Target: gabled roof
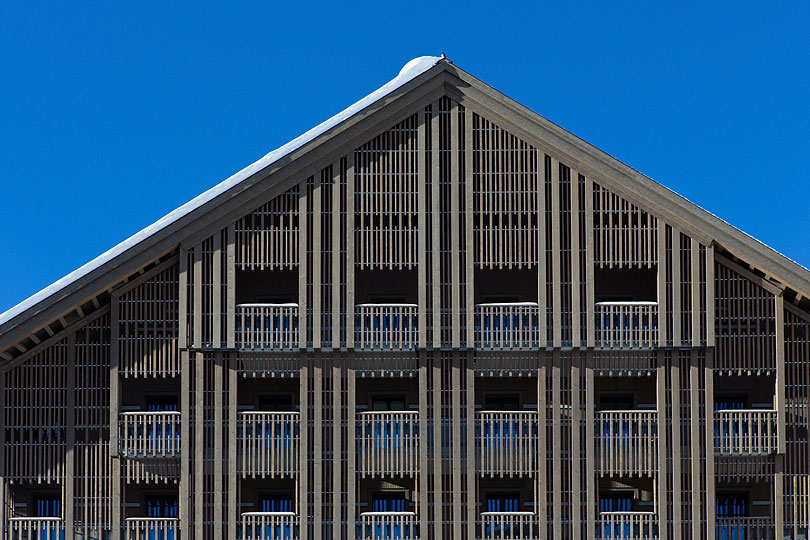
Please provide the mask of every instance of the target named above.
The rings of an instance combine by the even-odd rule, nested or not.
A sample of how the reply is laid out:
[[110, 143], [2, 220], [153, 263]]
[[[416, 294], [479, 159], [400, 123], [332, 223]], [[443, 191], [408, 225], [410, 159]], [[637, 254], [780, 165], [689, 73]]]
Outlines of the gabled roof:
[[[475, 103], [482, 111], [489, 111], [516, 135], [544, 142], [540, 147], [557, 152], [569, 164], [654, 214], [676, 224], [708, 245], [713, 242], [804, 296], [810, 298], [810, 271], [677, 194], [631, 168], [487, 85], [443, 58], [426, 56], [409, 61], [394, 79], [333, 117], [265, 156], [71, 273], [0, 315], [0, 351], [58, 316], [73, 303], [81, 301], [100, 289], [111, 287], [126, 273], [183, 243], [192, 246], [194, 225], [213, 221], [226, 223], [242, 209], [245, 197], [253, 199], [273, 187], [278, 191], [284, 185], [268, 186], [266, 181], [279, 172], [279, 185], [290, 172], [348, 151], [357, 135], [379, 127], [414, 103], [429, 96], [435, 98], [445, 94]], [[323, 156], [313, 158], [315, 148]]]

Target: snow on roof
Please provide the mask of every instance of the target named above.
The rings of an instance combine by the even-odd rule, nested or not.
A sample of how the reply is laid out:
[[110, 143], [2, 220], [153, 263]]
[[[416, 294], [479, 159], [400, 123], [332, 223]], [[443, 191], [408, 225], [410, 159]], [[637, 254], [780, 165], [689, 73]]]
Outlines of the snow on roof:
[[439, 62], [442, 58], [431, 56], [416, 57], [406, 64], [395, 78], [334, 116], [280, 147], [198, 196], [79, 268], [6, 311], [0, 315], [0, 326], [46, 298], [58, 292], [142, 241], [215, 198], [235, 185], [301, 147], [423, 73]]

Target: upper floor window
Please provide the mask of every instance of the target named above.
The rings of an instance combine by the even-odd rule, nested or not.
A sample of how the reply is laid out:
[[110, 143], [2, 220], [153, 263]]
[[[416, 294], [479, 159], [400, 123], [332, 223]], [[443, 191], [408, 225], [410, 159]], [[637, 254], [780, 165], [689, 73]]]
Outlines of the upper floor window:
[[240, 305], [245, 304], [282, 304], [298, 302], [298, 269], [294, 268], [281, 270], [236, 270], [236, 303]]
[[620, 411], [625, 410], [632, 410], [634, 407], [634, 396], [630, 393], [606, 393], [599, 396], [599, 409], [605, 411], [616, 410]]
[[146, 513], [146, 517], [163, 518], [178, 518], [178, 496], [169, 494], [165, 495], [160, 495], [150, 495], [145, 498]]
[[355, 274], [355, 296], [357, 304], [416, 304], [418, 295], [418, 275], [415, 269], [358, 269]]
[[372, 512], [405, 512], [407, 508], [407, 501], [405, 492], [399, 491], [380, 491], [372, 494]]
[[495, 491], [491, 492], [487, 492], [485, 497], [484, 506], [486, 512], [516, 512], [520, 511], [520, 496], [519, 492], [513, 491]]
[[373, 411], [401, 411], [406, 410], [404, 395], [393, 395], [389, 396], [376, 396], [372, 398], [371, 409]]
[[278, 412], [293, 411], [293, 397], [289, 394], [270, 394], [266, 395], [260, 396], [258, 402], [258, 410], [264, 412]]
[[728, 493], [718, 492], [716, 496], [716, 517], [743, 517], [748, 516], [748, 498], [746, 494], [742, 493]]
[[601, 493], [600, 494], [600, 512], [629, 512], [633, 511], [633, 502], [634, 498], [632, 492], [620, 491], [606, 491]]
[[594, 273], [595, 302], [657, 302], [657, 268], [602, 268], [596, 267]]
[[46, 495], [38, 495], [33, 497], [32, 502], [32, 513], [33, 517], [61, 517], [61, 500], [59, 496], [54, 494], [50, 494]]
[[275, 493], [270, 493], [260, 496], [259, 503], [259, 508], [261, 512], [294, 512], [294, 502], [291, 493], [287, 492], [279, 492]]
[[161, 396], [146, 396], [146, 410], [150, 412], [162, 412], [179, 411], [178, 400], [176, 396], [168, 396], [165, 395]]
[[485, 403], [484, 408], [488, 411], [513, 411], [519, 409], [519, 395], [515, 393], [505, 393], [501, 394], [487, 394], [485, 398]]
[[536, 268], [529, 269], [485, 268], [477, 268], [474, 275], [475, 289], [475, 304], [538, 302], [538, 280]]

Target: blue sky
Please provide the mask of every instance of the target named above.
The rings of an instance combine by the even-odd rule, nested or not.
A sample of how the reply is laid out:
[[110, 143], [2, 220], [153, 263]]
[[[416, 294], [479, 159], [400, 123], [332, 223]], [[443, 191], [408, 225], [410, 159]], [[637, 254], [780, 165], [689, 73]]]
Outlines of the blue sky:
[[810, 172], [810, 32], [810, 3], [800, 2], [769, 8], [753, 3], [670, 3], [658, 6], [600, 2], [576, 4], [492, 2], [372, 4], [367, 2], [198, 4], [184, 7], [155, 3], [6, 3], [0, 4], [0, 231], [0, 312], [11, 307], [258, 158], [339, 111], [395, 76], [411, 57], [445, 52], [456, 64], [530, 108], [806, 266], [810, 266]]

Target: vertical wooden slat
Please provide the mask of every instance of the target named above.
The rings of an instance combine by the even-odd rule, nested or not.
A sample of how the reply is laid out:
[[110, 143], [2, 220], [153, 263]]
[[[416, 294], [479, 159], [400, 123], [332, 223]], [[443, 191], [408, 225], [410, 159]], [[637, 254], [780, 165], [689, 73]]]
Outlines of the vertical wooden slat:
[[667, 369], [665, 353], [659, 349], [657, 356], [656, 380], [658, 431], [659, 440], [658, 449], [658, 473], [656, 477], [657, 514], [659, 518], [659, 540], [668, 540], [668, 525], [667, 462], [667, 456], [670, 450], [667, 444], [666, 399], [666, 387]]
[[303, 180], [299, 185], [298, 211], [299, 217], [298, 262], [299, 260], [298, 285], [299, 327], [299, 349], [306, 349], [308, 344], [308, 326], [307, 322], [308, 318], [307, 293], [308, 270], [307, 247], [308, 229], [307, 224], [308, 220], [307, 203], [307, 181]]
[[[546, 540], [548, 528], [546, 524], [547, 520], [547, 491], [548, 487], [547, 476], [547, 425], [546, 376], [548, 357], [547, 353], [540, 353], [539, 364], [537, 370], [538, 420], [538, 463], [536, 511], [542, 530], [540, 536], [542, 540]], [[540, 333], [545, 334], [545, 329]]]
[[[590, 177], [586, 176], [585, 181], [585, 199], [584, 203], [585, 209], [586, 269], [585, 267], [586, 283], [586, 325], [587, 347], [592, 349], [595, 345], [595, 321], [594, 314], [595, 300], [594, 277], [594, 236], [593, 213], [593, 183]], [[589, 530], [592, 530], [589, 525]]]
[[562, 290], [561, 285], [561, 272], [560, 239], [561, 230], [560, 225], [560, 162], [551, 157], [551, 191], [552, 249], [551, 253], [552, 259], [552, 285], [553, 297], [552, 302], [553, 308], [552, 312], [553, 330], [553, 347], [557, 348], [561, 347], [562, 336], [561, 299]]
[[453, 348], [458, 348], [460, 344], [460, 289], [459, 234], [460, 230], [459, 195], [459, 133], [458, 122], [459, 112], [457, 103], [453, 102], [450, 112], [450, 180], [450, 230], [451, 286], [451, 340]]
[[453, 517], [453, 534], [455, 538], [462, 538], [462, 517], [461, 510], [462, 506], [461, 473], [461, 403], [460, 364], [459, 351], [454, 351], [452, 356], [451, 375], [452, 428], [452, 445], [453, 451], [452, 455]]
[[441, 264], [440, 241], [440, 128], [439, 100], [432, 104], [431, 125], [431, 195], [432, 199], [431, 220], [432, 233], [431, 250], [431, 269], [432, 275], [431, 279], [432, 295], [432, 328], [433, 336], [432, 345], [434, 349], [441, 349], [441, 300], [440, 287], [441, 279], [440, 268]]
[[300, 423], [299, 434], [300, 438], [299, 445], [299, 481], [297, 487], [298, 493], [300, 524], [300, 540], [308, 540], [309, 506], [309, 480], [308, 476], [309, 466], [309, 394], [308, 390], [309, 382], [309, 369], [307, 360], [303, 360], [300, 370], [299, 381], [300, 386], [299, 395], [300, 406], [299, 413]]
[[[681, 442], [680, 437], [682, 421], [681, 416], [680, 383], [680, 370], [681, 362], [679, 352], [673, 352], [670, 373], [672, 412], [671, 434], [672, 474], [673, 484], [672, 488], [673, 524], [673, 537], [677, 539], [681, 537], [682, 514], [681, 501], [681, 465]], [[678, 257], [673, 256], [673, 262]], [[673, 284], [673, 290], [677, 288]]]
[[[347, 386], [347, 489], [347, 526], [349, 529], [347, 536], [349, 538], [354, 534], [357, 481], [355, 472], [356, 462], [355, 450], [356, 446], [355, 436], [356, 432], [356, 383], [355, 372], [351, 361], [353, 358], [349, 355], [349, 363], [346, 370], [347, 378], [346, 382]], [[420, 423], [420, 429], [421, 431], [424, 424]]]
[[227, 532], [228, 538], [236, 538], [236, 528], [238, 519], [237, 504], [238, 495], [237, 464], [237, 416], [238, 394], [238, 367], [236, 358], [232, 356], [228, 360], [228, 474], [227, 492], [228, 502], [228, 523]]
[[691, 310], [692, 314], [691, 319], [692, 323], [691, 328], [691, 343], [692, 347], [699, 347], [701, 343], [700, 308], [700, 249], [700, 245], [694, 237], [691, 240], [691, 262], [690, 266], [691, 272]]
[[443, 468], [442, 457], [442, 441], [441, 430], [442, 426], [441, 381], [441, 354], [435, 351], [432, 355], [432, 416], [433, 438], [433, 466], [432, 470], [434, 482], [433, 488], [434, 496], [433, 504], [434, 516], [434, 539], [443, 538], [442, 530], [443, 520], [443, 507], [444, 503], [442, 485]]
[[[214, 540], [221, 540], [223, 531], [223, 439], [220, 434], [225, 434], [223, 418], [223, 357], [221, 352], [215, 352], [214, 357], [214, 435], [213, 485], [214, 491], [213, 497], [214, 501]], [[215, 259], [220, 251], [216, 249], [217, 244], [215, 240]], [[220, 236], [216, 233], [215, 239]], [[215, 331], [215, 340], [218, 333]], [[216, 316], [215, 320], [220, 317]]]
[[198, 350], [202, 347], [202, 332], [203, 328], [202, 317], [203, 313], [202, 304], [202, 245], [198, 244], [193, 249], [193, 275], [194, 279], [193, 286], [193, 347]]
[[[706, 472], [706, 527], [709, 532], [715, 530], [715, 514], [714, 510], [716, 498], [715, 493], [715, 460], [714, 437], [714, 408], [713, 363], [714, 349], [710, 348], [706, 352], [706, 364], [704, 368], [705, 384], [704, 412], [705, 434]], [[707, 256], [707, 264], [714, 264], [712, 258]], [[713, 327], [712, 319], [707, 318], [709, 327]]]
[[465, 146], [464, 156], [465, 198], [465, 245], [466, 317], [466, 346], [471, 350], [474, 346], [474, 330], [475, 326], [474, 315], [474, 260], [475, 256], [474, 231], [474, 192], [473, 169], [473, 114], [468, 106], [465, 110], [464, 128]]
[[221, 323], [222, 308], [221, 304], [222, 296], [222, 259], [221, 232], [216, 232], [213, 236], [212, 294], [212, 307], [211, 311], [212, 323], [212, 344], [215, 349], [219, 349], [223, 340], [221, 334], [222, 330]]
[[[581, 465], [581, 419], [580, 396], [580, 378], [581, 356], [579, 352], [572, 352], [571, 374], [571, 477], [571, 508], [572, 534], [573, 540], [579, 540], [581, 536], [581, 477], [580, 473]], [[577, 330], [574, 335], [579, 335]], [[575, 288], [578, 288], [578, 283]]]
[[[205, 471], [204, 457], [205, 439], [204, 403], [205, 379], [205, 358], [202, 352], [194, 352], [195, 376], [195, 441], [194, 445], [195, 455], [194, 507], [195, 511], [193, 519], [196, 538], [204, 538], [204, 522], [203, 515], [204, 511]], [[200, 274], [195, 272], [195, 285], [201, 281]], [[195, 313], [200, 311], [199, 304], [195, 302]], [[200, 250], [199, 246], [195, 251], [195, 256]]]
[[[475, 518], [478, 500], [475, 472], [476, 459], [474, 435], [475, 429], [475, 406], [474, 370], [470, 353], [468, 353], [465, 371], [466, 395], [466, 458], [467, 506], [467, 517], [468, 525], [466, 533], [466, 538], [474, 538], [475, 532]], [[471, 248], [469, 248], [468, 257], [472, 256]]]
[[323, 517], [323, 462], [324, 458], [323, 447], [323, 368], [321, 363], [322, 357], [320, 353], [316, 352], [312, 371], [313, 393], [313, 439], [312, 443], [313, 449], [313, 520], [316, 525], [313, 531], [315, 538], [324, 538], [318, 532], [324, 522]]
[[559, 349], [552, 352], [552, 433], [553, 445], [552, 449], [553, 473], [552, 479], [553, 499], [553, 514], [554, 534], [558, 539], [561, 535], [562, 521], [562, 457], [561, 453], [562, 449], [561, 410], [562, 403], [561, 396], [561, 361]]
[[418, 262], [417, 266], [418, 280], [418, 345], [420, 349], [425, 347], [428, 324], [426, 316], [427, 294], [426, 288], [427, 278], [427, 239], [426, 232], [427, 228], [425, 203], [426, 199], [427, 159], [425, 113], [421, 110], [418, 116], [418, 130], [417, 134], [418, 158], [417, 196], [418, 214], [417, 236], [418, 254]]
[[[705, 500], [701, 501], [701, 453], [700, 440], [699, 391], [698, 350], [692, 349], [689, 362], [690, 396], [690, 450], [691, 478], [692, 538], [700, 538], [701, 524], [701, 503], [705, 504]], [[697, 251], [693, 245], [693, 254]], [[697, 317], [693, 308], [693, 317]], [[695, 287], [696, 281], [691, 284]]]
[[586, 458], [586, 530], [590, 533], [595, 530], [596, 516], [596, 493], [595, 479], [596, 473], [594, 429], [594, 403], [595, 397], [594, 384], [594, 352], [590, 349], [586, 354], [586, 393], [586, 428], [585, 432]]
[[346, 346], [350, 349], [354, 347], [355, 325], [355, 212], [354, 204], [355, 197], [354, 152], [347, 153], [346, 184], [346, 263]]
[[341, 163], [339, 159], [332, 166], [332, 175], [331, 208], [332, 216], [331, 231], [332, 235], [331, 242], [331, 285], [332, 289], [331, 312], [332, 325], [331, 336], [331, 345], [334, 350], [340, 347], [340, 329], [341, 325], [340, 308], [340, 300], [341, 296], [340, 283], [341, 257], [340, 245], [341, 241], [341, 199], [340, 195], [341, 183]]
[[713, 243], [707, 247], [706, 252], [706, 319], [707, 328], [706, 330], [707, 340], [706, 347], [715, 347], [715, 327], [716, 323], [715, 318], [715, 268], [714, 247]]
[[673, 343], [673, 347], [680, 347], [682, 338], [682, 315], [683, 309], [681, 299], [681, 285], [682, 281], [681, 268], [681, 233], [673, 227], [671, 228], [672, 256], [672, 302], [673, 300], [672, 312], [673, 330], [672, 328]]
[[321, 264], [322, 256], [322, 227], [321, 222], [322, 214], [321, 210], [322, 190], [322, 172], [314, 174], [313, 183], [313, 199], [312, 204], [313, 208], [312, 217], [313, 222], [312, 231], [312, 273], [312, 333], [312, 348], [321, 349], [321, 339], [322, 317], [321, 301], [323, 292]]
[[667, 294], [666, 273], [667, 269], [666, 248], [666, 227], [662, 222], [658, 228], [658, 239], [657, 246], [658, 252], [657, 256], [658, 260], [658, 289], [657, 293], [659, 317], [658, 321], [659, 331], [659, 336], [658, 343], [659, 347], [666, 347], [668, 342], [667, 319], [666, 315], [667, 309]]
[[[66, 438], [64, 488], [64, 507], [63, 512], [64, 526], [66, 538], [74, 538], [75, 512], [74, 486], [76, 443], [76, 424], [75, 420], [76, 412], [76, 335], [74, 331], [67, 336], [66, 353], [65, 409], [66, 419]], [[0, 521], [0, 526], [4, 525]]]
[[[572, 346], [576, 348], [580, 347], [581, 343], [581, 307], [580, 303], [581, 299], [580, 288], [580, 223], [579, 178], [579, 173], [572, 169], [570, 172], [570, 198], [571, 202], [570, 206], [571, 226], [570, 231], [571, 241], [571, 280], [572, 300], [571, 304], [572, 314]], [[579, 524], [575, 524], [576, 530], [578, 530]]]
[[226, 249], [226, 279], [227, 283], [226, 294], [226, 336], [227, 348], [231, 350], [235, 348], [235, 291], [236, 287], [235, 282], [235, 235], [234, 224], [227, 226], [226, 233], [227, 244]]
[[[333, 529], [333, 540], [342, 540], [342, 500], [341, 477], [343, 456], [341, 443], [343, 430], [342, 425], [342, 384], [343, 380], [339, 358], [339, 353], [333, 353], [332, 358], [332, 430], [332, 487], [333, 499], [332, 503]], [[354, 526], [350, 522], [349, 529]]]
[[429, 488], [428, 484], [429, 472], [428, 417], [428, 378], [426, 350], [420, 349], [418, 353], [419, 362], [418, 373], [419, 388], [423, 390], [419, 392], [419, 431], [420, 439], [419, 462], [419, 472], [417, 476], [418, 499], [420, 522], [420, 532], [422, 537], [428, 538], [428, 496]]
[[189, 483], [191, 479], [190, 462], [190, 422], [190, 398], [191, 382], [190, 355], [189, 350], [181, 349], [181, 390], [180, 399], [181, 421], [181, 441], [187, 442], [181, 445], [181, 459], [180, 468], [181, 474], [179, 510], [181, 531], [191, 531], [191, 525], [193, 518], [190, 513], [190, 496]]

